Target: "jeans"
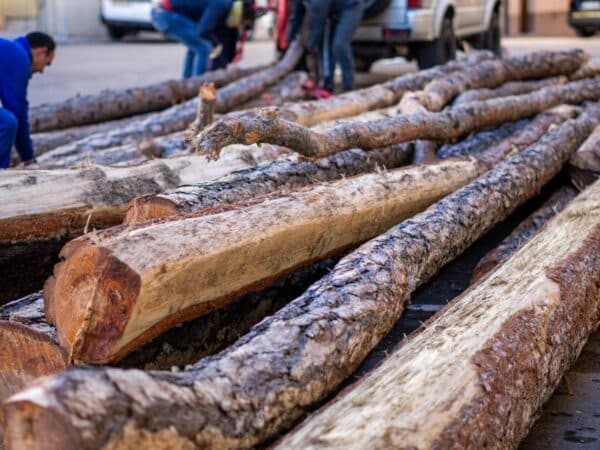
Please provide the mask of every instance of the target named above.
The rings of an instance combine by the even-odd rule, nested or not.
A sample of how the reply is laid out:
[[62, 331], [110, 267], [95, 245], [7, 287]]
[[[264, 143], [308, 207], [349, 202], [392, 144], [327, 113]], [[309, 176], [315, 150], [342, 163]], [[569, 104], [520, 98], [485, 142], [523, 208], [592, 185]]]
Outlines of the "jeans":
[[10, 164], [11, 152], [14, 145], [18, 129], [18, 122], [13, 113], [4, 108], [0, 108], [0, 168], [8, 168]]
[[345, 91], [353, 89], [355, 71], [354, 60], [351, 43], [354, 34], [360, 23], [364, 11], [363, 2], [357, 2], [351, 6], [337, 9], [331, 18], [330, 23], [328, 40], [326, 48], [324, 52], [325, 62], [325, 88], [333, 90], [335, 67], [336, 63], [340, 64], [342, 75], [342, 86]]
[[187, 46], [188, 50], [184, 61], [183, 78], [200, 75], [210, 69], [210, 63], [209, 56], [213, 46], [209, 40], [202, 37], [198, 34], [198, 26], [195, 22], [183, 15], [167, 10], [159, 8], [152, 8], [152, 22], [155, 28], [170, 38], [178, 41]]

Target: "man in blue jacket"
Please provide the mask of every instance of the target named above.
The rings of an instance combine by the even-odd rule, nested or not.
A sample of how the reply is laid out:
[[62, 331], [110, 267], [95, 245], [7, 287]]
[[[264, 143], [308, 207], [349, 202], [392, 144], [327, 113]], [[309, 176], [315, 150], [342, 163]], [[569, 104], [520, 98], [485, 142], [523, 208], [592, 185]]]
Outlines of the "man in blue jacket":
[[[233, 4], [233, 0], [155, 0], [152, 12], [152, 21], [155, 28], [169, 37], [182, 43], [188, 47], [183, 73], [184, 78], [199, 75], [211, 69], [210, 58], [211, 54], [219, 45], [219, 33], [226, 25], [226, 21]], [[215, 57], [219, 55], [211, 55]]]
[[12, 147], [15, 146], [22, 161], [28, 164], [34, 160], [34, 155], [29, 126], [27, 92], [29, 80], [34, 73], [41, 73], [53, 62], [56, 45], [53, 39], [45, 33], [33, 32], [25, 36], [12, 40], [0, 39], [0, 168], [9, 168]]

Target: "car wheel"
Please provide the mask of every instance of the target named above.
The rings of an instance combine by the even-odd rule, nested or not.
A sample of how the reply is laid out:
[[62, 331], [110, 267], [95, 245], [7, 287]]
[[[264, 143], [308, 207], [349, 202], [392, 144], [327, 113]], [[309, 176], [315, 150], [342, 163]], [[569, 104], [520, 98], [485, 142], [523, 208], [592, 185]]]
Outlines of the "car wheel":
[[107, 27], [109, 36], [114, 40], [119, 40], [129, 33], [129, 32], [130, 31], [125, 28], [120, 27], [116, 26], [109, 26]]
[[488, 29], [485, 33], [484, 38], [484, 48], [491, 50], [495, 55], [500, 55], [501, 51], [501, 39], [500, 22], [499, 11], [495, 10], [492, 15]]
[[453, 25], [451, 17], [445, 17], [442, 23], [442, 27], [440, 37], [430, 42], [419, 44], [413, 49], [420, 69], [424, 69], [444, 63], [455, 58], [456, 55], [457, 43], [454, 33]]
[[595, 34], [595, 30], [593, 30], [585, 28], [575, 28], [576, 32], [579, 37], [590, 37], [594, 35]]

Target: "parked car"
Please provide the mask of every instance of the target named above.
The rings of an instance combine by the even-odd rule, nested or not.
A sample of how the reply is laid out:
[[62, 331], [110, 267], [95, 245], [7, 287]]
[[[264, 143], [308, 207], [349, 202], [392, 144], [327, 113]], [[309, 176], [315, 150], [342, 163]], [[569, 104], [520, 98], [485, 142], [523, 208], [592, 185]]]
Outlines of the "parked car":
[[[368, 70], [375, 60], [397, 56], [404, 56], [416, 59], [420, 67], [424, 68], [443, 63], [454, 58], [460, 41], [466, 40], [476, 48], [487, 48], [497, 53], [500, 51], [500, 12], [501, 0], [371, 0], [363, 16], [363, 20], [353, 39], [353, 47], [358, 70]], [[285, 48], [285, 22], [280, 16], [288, 14], [290, 0], [280, 0], [278, 7], [278, 46], [281, 51]]]
[[570, 0], [569, 21], [570, 26], [574, 28], [578, 35], [584, 37], [590, 37], [600, 30], [600, 0]]
[[151, 8], [152, 0], [101, 0], [100, 9], [101, 21], [107, 28], [109, 35], [114, 39], [120, 39], [129, 34], [133, 34], [145, 30], [149, 31], [154, 30], [151, 20]]

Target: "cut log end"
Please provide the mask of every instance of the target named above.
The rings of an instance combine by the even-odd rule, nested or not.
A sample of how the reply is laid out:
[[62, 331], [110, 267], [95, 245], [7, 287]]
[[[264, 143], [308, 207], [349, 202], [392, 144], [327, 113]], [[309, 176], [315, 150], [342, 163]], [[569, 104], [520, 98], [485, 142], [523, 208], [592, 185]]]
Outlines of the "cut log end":
[[[140, 288], [140, 277], [124, 263], [116, 258], [98, 243], [93, 243], [90, 237], [73, 242], [62, 255], [65, 259], [55, 273], [55, 281], [47, 283], [45, 295], [46, 309], [59, 330], [58, 337], [60, 344], [68, 353], [70, 362], [78, 363], [83, 360], [103, 363], [105, 350], [121, 338], [130, 315]], [[103, 316], [102, 323], [97, 320], [98, 316]]]

